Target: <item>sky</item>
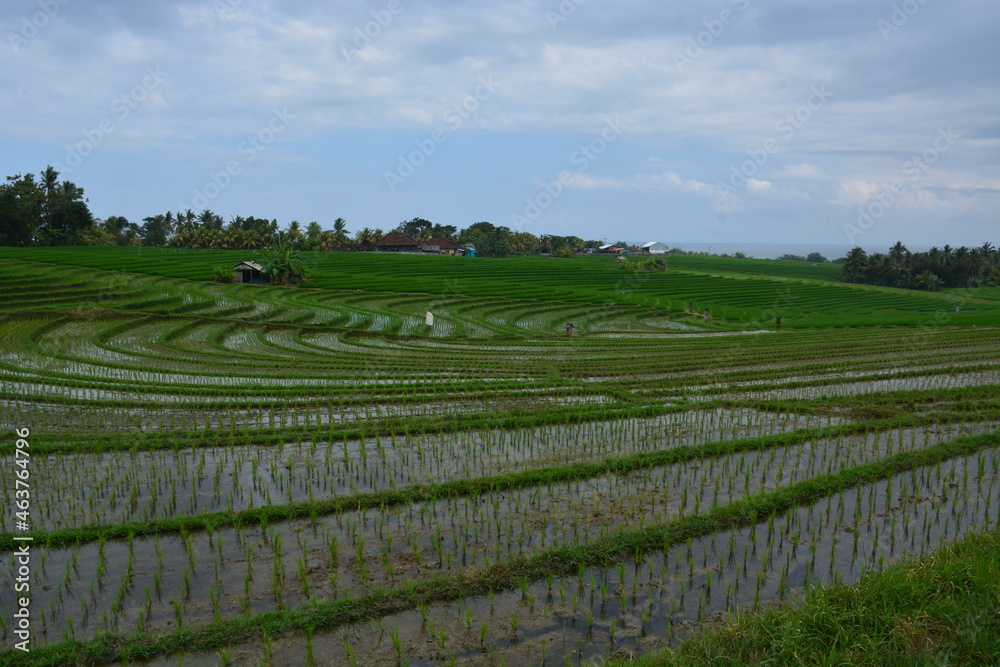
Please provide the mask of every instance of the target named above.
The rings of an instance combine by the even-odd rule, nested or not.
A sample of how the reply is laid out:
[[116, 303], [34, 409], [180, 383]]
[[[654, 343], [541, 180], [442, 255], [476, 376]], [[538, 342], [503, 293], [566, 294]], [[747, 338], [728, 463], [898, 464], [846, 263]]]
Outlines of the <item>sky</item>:
[[243, 0], [5, 0], [0, 7], [0, 127], [2, 176], [54, 168], [84, 190], [95, 216], [123, 215], [133, 221], [168, 211], [210, 209], [228, 220], [237, 215], [320, 223], [326, 229], [341, 216], [352, 233], [363, 227], [387, 229], [415, 217], [461, 228], [482, 220], [537, 234], [573, 235], [612, 242], [834, 244], [883, 250], [897, 240], [915, 246], [1000, 244], [1000, 5], [994, 0], [718, 0], [709, 2], [530, 0], [471, 3], [454, 0], [288, 1]]

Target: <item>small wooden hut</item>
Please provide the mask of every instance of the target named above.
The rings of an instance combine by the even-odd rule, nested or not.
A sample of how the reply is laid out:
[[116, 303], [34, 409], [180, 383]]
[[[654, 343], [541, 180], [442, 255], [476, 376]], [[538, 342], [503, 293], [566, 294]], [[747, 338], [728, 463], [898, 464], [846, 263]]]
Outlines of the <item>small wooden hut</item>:
[[265, 269], [257, 263], [249, 260], [246, 260], [233, 267], [234, 273], [234, 283], [266, 283], [270, 282], [270, 278]]

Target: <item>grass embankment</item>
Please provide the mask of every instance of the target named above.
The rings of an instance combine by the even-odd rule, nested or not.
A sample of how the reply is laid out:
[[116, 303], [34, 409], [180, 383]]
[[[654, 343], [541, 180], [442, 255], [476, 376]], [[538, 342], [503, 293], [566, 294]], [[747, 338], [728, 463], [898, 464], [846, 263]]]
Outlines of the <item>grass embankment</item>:
[[792, 606], [740, 614], [733, 623], [690, 639], [677, 649], [609, 663], [608, 667], [698, 667], [708, 665], [864, 665], [880, 666], [947, 665], [987, 666], [1000, 664], [1000, 529], [973, 536], [922, 557], [894, 565], [851, 586], [843, 585], [808, 590], [805, 600]]
[[[374, 589], [364, 597], [315, 602], [300, 608], [265, 612], [252, 616], [227, 618], [191, 630], [182, 628], [162, 635], [105, 633], [87, 642], [67, 640], [34, 650], [26, 659], [18, 655], [19, 665], [93, 665], [113, 661], [131, 661], [190, 651], [210, 651], [239, 642], [263, 638], [286, 632], [328, 630], [353, 622], [375, 618], [427, 604], [515, 588], [521, 581], [535, 581], [552, 574], [559, 576], [575, 573], [588, 566], [603, 566], [720, 531], [752, 525], [802, 505], [860, 486], [875, 483], [902, 473], [1000, 446], [1000, 432], [955, 439], [926, 449], [898, 453], [881, 460], [806, 480], [774, 491], [755, 494], [705, 512], [679, 517], [656, 526], [637, 529], [621, 529], [591, 543], [551, 549], [528, 557], [519, 557], [452, 577], [442, 577], [385, 589]], [[13, 664], [10, 652], [0, 655], [0, 665]], [[906, 594], [900, 594], [900, 609], [907, 608]], [[994, 587], [993, 609], [1000, 608]], [[919, 589], [922, 601], [928, 598], [924, 589]], [[772, 664], [804, 664], [796, 661]], [[957, 579], [959, 586], [968, 577]], [[985, 609], [982, 604], [972, 610]]]

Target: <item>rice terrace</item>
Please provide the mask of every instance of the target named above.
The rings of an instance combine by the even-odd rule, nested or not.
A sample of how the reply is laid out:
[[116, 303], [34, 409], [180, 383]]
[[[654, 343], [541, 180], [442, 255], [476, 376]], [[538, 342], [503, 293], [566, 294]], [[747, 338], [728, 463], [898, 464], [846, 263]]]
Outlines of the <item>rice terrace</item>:
[[[0, 417], [5, 431], [0, 541], [5, 567], [0, 597], [1, 664], [296, 665], [495, 665], [684, 664], [789, 664], [806, 647], [828, 664], [876, 664], [882, 656], [909, 655], [915, 664], [996, 664], [1000, 659], [1000, 454], [1000, 288], [908, 290], [844, 281], [840, 265], [698, 256], [672, 256], [665, 271], [629, 271], [607, 256], [493, 258], [309, 251], [310, 280], [296, 286], [215, 282], [215, 268], [254, 258], [254, 251], [139, 247], [0, 247]], [[21, 597], [30, 595], [30, 654], [17, 650]], [[733, 662], [712, 663], [727, 645]]]

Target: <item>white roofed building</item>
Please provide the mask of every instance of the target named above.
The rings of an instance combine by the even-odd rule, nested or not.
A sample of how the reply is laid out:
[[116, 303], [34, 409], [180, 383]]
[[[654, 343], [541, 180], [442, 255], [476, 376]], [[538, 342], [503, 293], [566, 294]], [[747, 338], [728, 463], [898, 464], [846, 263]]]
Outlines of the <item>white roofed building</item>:
[[666, 254], [670, 248], [664, 244], [657, 241], [651, 241], [640, 246], [640, 252], [651, 254]]

